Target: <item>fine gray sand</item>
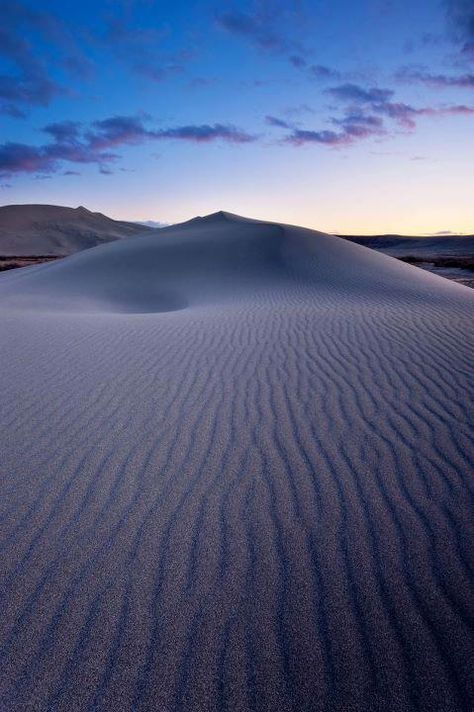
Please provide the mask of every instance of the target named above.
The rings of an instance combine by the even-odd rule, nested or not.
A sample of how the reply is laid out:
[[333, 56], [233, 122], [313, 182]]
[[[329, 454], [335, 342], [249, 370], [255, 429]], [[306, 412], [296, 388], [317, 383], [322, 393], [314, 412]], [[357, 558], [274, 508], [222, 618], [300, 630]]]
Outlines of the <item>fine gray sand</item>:
[[1, 438], [0, 526], [0, 707], [2, 711], [90, 710], [174, 712], [240, 711], [301, 712], [468, 712], [473, 710], [472, 501], [473, 291], [351, 242], [305, 229], [253, 221], [220, 212], [141, 237], [86, 250], [64, 260], [4, 273], [0, 276]]
[[150, 233], [151, 227], [128, 222], [114, 220], [100, 213], [94, 213], [81, 206], [76, 208], [49, 205], [27, 204], [0, 206], [0, 257], [13, 256], [26, 256], [30, 257], [47, 255], [62, 256], [119, 239]]

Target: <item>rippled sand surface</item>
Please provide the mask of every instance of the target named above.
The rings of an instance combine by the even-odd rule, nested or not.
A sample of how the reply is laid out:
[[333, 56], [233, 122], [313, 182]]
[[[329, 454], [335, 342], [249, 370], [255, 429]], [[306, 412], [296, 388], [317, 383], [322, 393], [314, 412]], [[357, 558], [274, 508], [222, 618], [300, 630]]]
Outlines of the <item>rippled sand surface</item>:
[[468, 712], [473, 707], [472, 505], [473, 291], [355, 244], [309, 230], [248, 220], [221, 213], [148, 235], [92, 249], [59, 261], [0, 275], [0, 443], [0, 710], [35, 710], [343, 712]]

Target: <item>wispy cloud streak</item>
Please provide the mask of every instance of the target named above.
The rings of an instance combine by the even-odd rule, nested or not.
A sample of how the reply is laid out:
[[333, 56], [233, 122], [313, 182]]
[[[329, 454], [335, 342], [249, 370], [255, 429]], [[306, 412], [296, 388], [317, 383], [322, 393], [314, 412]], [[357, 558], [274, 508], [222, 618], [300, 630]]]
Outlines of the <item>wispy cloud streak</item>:
[[62, 163], [96, 164], [102, 174], [110, 174], [110, 164], [122, 157], [115, 152], [118, 147], [141, 144], [148, 141], [165, 140], [181, 140], [199, 144], [220, 141], [232, 144], [243, 144], [256, 141], [257, 137], [229, 124], [219, 124], [188, 125], [161, 129], [151, 129], [147, 128], [142, 117], [125, 116], [115, 116], [102, 120], [96, 121], [84, 130], [80, 123], [67, 121], [48, 124], [43, 130], [53, 140], [39, 146], [8, 142], [0, 145], [0, 176], [8, 176], [21, 173], [54, 173], [61, 169]]
[[404, 67], [397, 72], [396, 77], [397, 80], [404, 83], [420, 83], [438, 89], [449, 88], [474, 89], [474, 74], [470, 73], [458, 74], [454, 75], [439, 73], [432, 73], [422, 68], [414, 67]]

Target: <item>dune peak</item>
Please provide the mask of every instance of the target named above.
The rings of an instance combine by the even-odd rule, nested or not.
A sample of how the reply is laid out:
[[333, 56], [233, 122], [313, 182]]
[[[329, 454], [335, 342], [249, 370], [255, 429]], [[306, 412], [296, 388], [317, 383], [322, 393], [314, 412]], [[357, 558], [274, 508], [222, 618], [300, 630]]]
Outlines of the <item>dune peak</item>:
[[212, 222], [214, 223], [227, 221], [246, 220], [248, 219], [238, 215], [227, 211], [220, 210], [213, 213], [207, 215], [201, 216], [200, 215], [190, 221], [191, 222], [197, 221], [202, 222]]

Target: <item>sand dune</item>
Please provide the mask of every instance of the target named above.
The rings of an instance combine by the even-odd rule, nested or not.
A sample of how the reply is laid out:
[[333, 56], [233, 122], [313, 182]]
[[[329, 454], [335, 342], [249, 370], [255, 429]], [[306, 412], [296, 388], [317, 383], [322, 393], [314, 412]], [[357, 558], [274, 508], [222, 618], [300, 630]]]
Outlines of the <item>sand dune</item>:
[[35, 205], [9, 205], [0, 207], [0, 256], [68, 255], [78, 251], [115, 240], [150, 233], [151, 227], [123, 221], [116, 221], [100, 213], [94, 213], [81, 206], [75, 209], [67, 207], [47, 205]]
[[0, 709], [5, 710], [110, 710], [330, 712], [466, 712], [473, 707], [472, 564], [472, 421], [472, 291], [366, 248], [322, 233], [219, 213], [145, 236], [101, 246], [52, 263], [0, 275], [1, 385], [0, 582]]

